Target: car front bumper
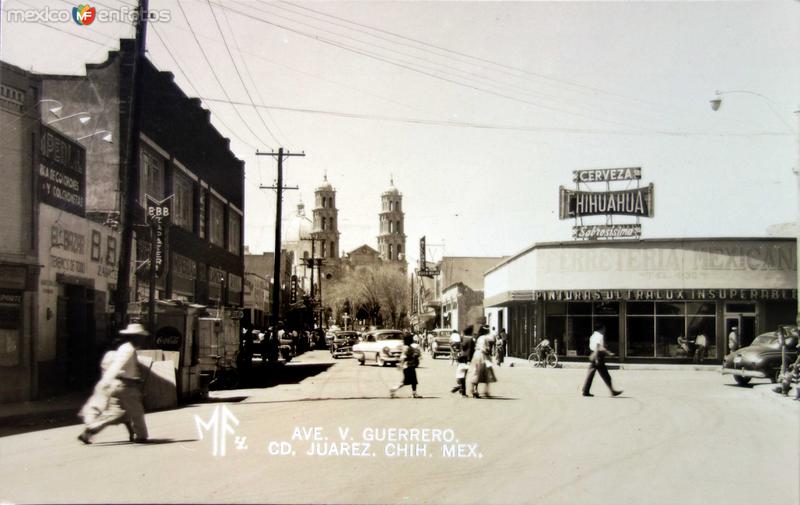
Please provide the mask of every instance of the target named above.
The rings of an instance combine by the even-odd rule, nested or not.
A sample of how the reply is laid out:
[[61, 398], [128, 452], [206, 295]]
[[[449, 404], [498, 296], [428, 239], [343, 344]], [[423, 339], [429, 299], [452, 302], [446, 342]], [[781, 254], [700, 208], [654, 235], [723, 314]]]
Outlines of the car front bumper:
[[750, 370], [743, 368], [735, 368], [721, 367], [721, 375], [732, 375], [744, 377], [761, 378], [767, 378], [767, 374], [763, 371], [759, 370]]

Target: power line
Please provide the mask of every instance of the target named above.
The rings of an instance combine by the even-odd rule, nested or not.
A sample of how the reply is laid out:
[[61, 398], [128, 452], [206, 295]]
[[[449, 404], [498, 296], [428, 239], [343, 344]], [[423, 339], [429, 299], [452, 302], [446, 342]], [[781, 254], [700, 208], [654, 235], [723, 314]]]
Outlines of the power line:
[[[392, 116], [363, 114], [338, 111], [259, 104], [255, 107], [311, 114], [319, 114], [352, 119], [383, 121], [434, 126], [486, 129], [537, 132], [547, 132], [577, 134], [630, 135], [645, 135], [654, 134], [672, 136], [742, 136], [746, 137], [757, 136], [788, 136], [791, 134], [784, 132], [760, 131], [745, 133], [713, 133], [694, 131], [664, 130], [637, 131], [629, 130], [610, 130], [579, 128], [567, 128], [507, 125], [484, 123], [433, 120]], [[232, 103], [223, 99], [207, 97], [201, 97], [201, 99], [209, 102]], [[232, 102], [239, 105], [248, 105], [243, 102]]]
[[[237, 39], [236, 34], [231, 25], [227, 14], [227, 10], [223, 10], [223, 18], [224, 18], [229, 31], [231, 33], [237, 52], [238, 52], [246, 73], [255, 90], [257, 96], [260, 102], [264, 102], [263, 98], [260, 93], [258, 85], [253, 77], [246, 60], [242, 55], [243, 54]], [[277, 132], [281, 137], [287, 140], [291, 145], [291, 140], [281, 131], [280, 127], [268, 110], [265, 110], [267, 116], [274, 125]]]
[[398, 62], [381, 55], [349, 46], [339, 42], [270, 21], [236, 9], [229, 5], [224, 8], [243, 16], [290, 32], [329, 45], [398, 67], [436, 79], [477, 91], [535, 107], [608, 124], [636, 128], [630, 125], [616, 121], [593, 117], [589, 115], [570, 111], [564, 109], [530, 101], [454, 79], [433, 73], [429, 71], [414, 67], [405, 62]]
[[[202, 46], [199, 41], [196, 33], [192, 27], [188, 17], [182, 5], [181, 0], [177, 0], [177, 4], [183, 16], [196, 43], [202, 54], [204, 59], [221, 90], [228, 100], [231, 100], [221, 81]], [[268, 142], [264, 142], [253, 130], [232, 102], [234, 110], [245, 126], [261, 144], [268, 145]]]
[[279, 145], [281, 144], [267, 125], [263, 118], [255, 106], [253, 99], [245, 82], [239, 70], [221, 27], [219, 21], [211, 3], [210, 0], [207, 2], [216, 26], [222, 38], [224, 45], [233, 65], [237, 76], [244, 89], [247, 96], [262, 124], [269, 134], [272, 139]]
[[[193, 83], [188, 74], [181, 65], [168, 46], [154, 25], [152, 27], [155, 34], [180, 72], [182, 73], [188, 84], [194, 91], [195, 97], [200, 97], [201, 94], [198, 89]], [[246, 146], [256, 150], [257, 148], [237, 135], [235, 130], [226, 123], [219, 114], [215, 113], [209, 106], [209, 112], [235, 137]]]

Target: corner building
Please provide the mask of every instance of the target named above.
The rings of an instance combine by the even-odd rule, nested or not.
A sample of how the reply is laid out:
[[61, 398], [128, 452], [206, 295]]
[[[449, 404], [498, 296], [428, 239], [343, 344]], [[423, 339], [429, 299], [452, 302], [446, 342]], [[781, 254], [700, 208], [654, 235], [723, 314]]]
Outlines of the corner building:
[[490, 323], [506, 329], [510, 336], [509, 354], [524, 358], [543, 337], [551, 340], [561, 358], [584, 359], [589, 354], [588, 343], [594, 324], [603, 323], [606, 328], [606, 345], [621, 362], [687, 362], [692, 360], [676, 342], [680, 335], [692, 340], [701, 332], [708, 336], [709, 346], [706, 363], [718, 363], [729, 351], [726, 337], [734, 325], [740, 329], [740, 346], [746, 346], [760, 333], [774, 329], [781, 324], [794, 324], [797, 316], [797, 265], [796, 242], [795, 238], [712, 238], [708, 239], [655, 239], [536, 244], [500, 263], [485, 273], [485, 314]]

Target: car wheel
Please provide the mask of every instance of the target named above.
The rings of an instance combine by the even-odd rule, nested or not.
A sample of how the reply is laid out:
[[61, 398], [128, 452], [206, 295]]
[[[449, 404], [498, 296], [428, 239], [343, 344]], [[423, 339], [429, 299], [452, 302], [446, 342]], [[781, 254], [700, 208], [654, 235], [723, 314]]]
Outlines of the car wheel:
[[741, 386], [747, 385], [750, 382], [751, 378], [742, 376], [734, 375], [734, 379], [737, 384]]

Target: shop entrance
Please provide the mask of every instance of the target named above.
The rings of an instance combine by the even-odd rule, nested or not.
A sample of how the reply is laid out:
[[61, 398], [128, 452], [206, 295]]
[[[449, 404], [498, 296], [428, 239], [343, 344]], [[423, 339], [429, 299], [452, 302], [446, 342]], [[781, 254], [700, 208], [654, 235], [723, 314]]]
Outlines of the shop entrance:
[[64, 284], [64, 296], [58, 297], [57, 315], [56, 360], [61, 382], [61, 389], [72, 390], [79, 389], [91, 384], [96, 379], [97, 371], [97, 358], [94, 344], [95, 338], [94, 309], [94, 290], [83, 286]]
[[755, 304], [726, 304], [725, 313], [725, 332], [724, 332], [726, 352], [730, 352], [728, 345], [728, 336], [734, 327], [738, 327], [739, 337], [739, 347], [745, 347], [751, 344], [756, 335], [756, 308]]

